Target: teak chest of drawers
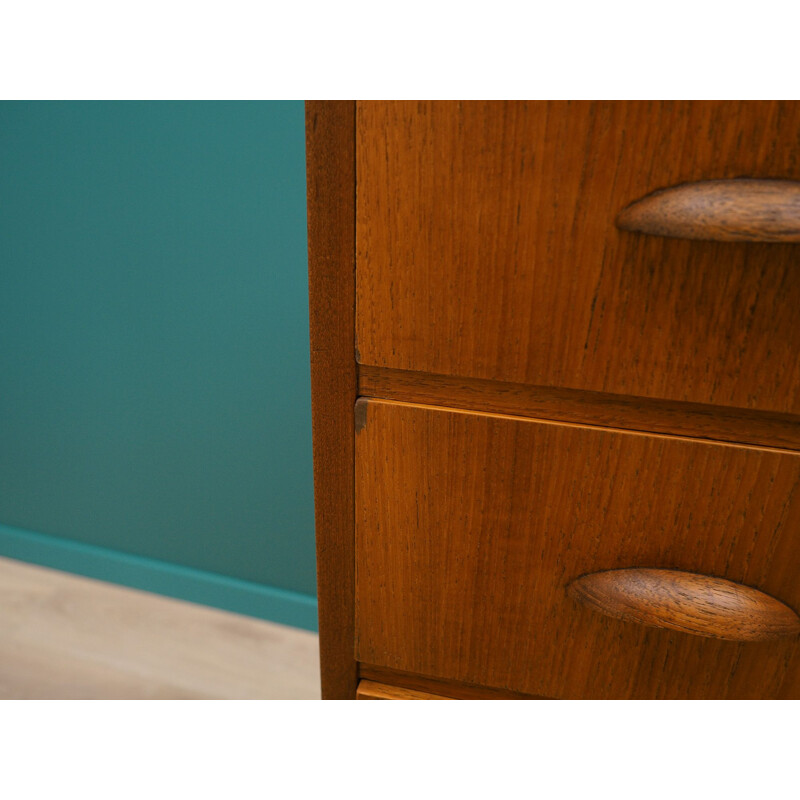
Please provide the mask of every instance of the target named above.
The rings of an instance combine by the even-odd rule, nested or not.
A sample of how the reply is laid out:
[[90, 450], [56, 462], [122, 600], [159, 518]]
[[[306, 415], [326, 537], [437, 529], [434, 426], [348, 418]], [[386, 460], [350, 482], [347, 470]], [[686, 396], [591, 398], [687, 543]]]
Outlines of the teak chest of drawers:
[[800, 698], [800, 189], [800, 102], [308, 102], [307, 107], [310, 314], [320, 638], [324, 698]]

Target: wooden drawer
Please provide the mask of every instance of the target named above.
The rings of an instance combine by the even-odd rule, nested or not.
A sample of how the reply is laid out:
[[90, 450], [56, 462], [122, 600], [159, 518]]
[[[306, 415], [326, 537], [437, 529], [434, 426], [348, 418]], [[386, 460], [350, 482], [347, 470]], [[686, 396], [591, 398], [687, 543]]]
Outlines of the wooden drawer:
[[694, 241], [624, 232], [615, 227], [615, 218], [627, 206], [654, 191], [688, 182], [746, 177], [800, 179], [800, 104], [791, 102], [367, 102], [358, 104], [356, 125], [357, 195], [356, 331], [359, 362], [368, 366], [797, 414], [800, 410], [800, 327], [796, 321], [800, 303], [800, 245]]
[[800, 698], [800, 654], [796, 635], [765, 641], [726, 641], [612, 618], [581, 604], [567, 593], [568, 584], [587, 573], [634, 567], [661, 568], [718, 577], [761, 590], [795, 609], [800, 608], [800, 454], [794, 452], [381, 401], [359, 401], [356, 448], [356, 657], [363, 662], [424, 675], [551, 697], [574, 698]]

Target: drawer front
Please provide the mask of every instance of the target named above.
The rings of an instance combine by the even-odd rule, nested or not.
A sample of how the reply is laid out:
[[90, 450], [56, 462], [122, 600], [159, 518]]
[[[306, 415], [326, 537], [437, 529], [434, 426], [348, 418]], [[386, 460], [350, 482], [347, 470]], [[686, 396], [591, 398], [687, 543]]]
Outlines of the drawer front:
[[800, 244], [691, 241], [620, 231], [614, 219], [627, 206], [654, 191], [688, 182], [746, 177], [800, 179], [800, 102], [364, 102], [357, 108], [357, 342], [360, 362], [371, 366], [800, 414]]
[[568, 594], [567, 586], [585, 574], [633, 567], [675, 570], [722, 578], [760, 590], [797, 611], [800, 607], [800, 455], [795, 453], [381, 401], [360, 401], [356, 454], [356, 656], [361, 661], [387, 668], [550, 697], [575, 698], [800, 698], [800, 662], [796, 635], [767, 641], [727, 641], [608, 617]]

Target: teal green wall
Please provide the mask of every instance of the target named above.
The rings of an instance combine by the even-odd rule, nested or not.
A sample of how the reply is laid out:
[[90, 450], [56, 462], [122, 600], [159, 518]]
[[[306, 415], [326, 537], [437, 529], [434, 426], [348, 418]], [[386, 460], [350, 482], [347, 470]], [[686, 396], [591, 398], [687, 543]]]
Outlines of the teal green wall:
[[0, 102], [0, 553], [312, 628], [316, 625], [309, 377], [303, 103], [299, 102]]

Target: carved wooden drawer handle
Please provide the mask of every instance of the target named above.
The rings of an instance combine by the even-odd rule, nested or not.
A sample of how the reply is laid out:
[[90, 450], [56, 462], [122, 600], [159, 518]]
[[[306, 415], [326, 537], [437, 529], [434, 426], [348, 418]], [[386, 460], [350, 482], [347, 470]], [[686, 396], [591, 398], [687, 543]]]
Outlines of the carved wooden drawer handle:
[[666, 628], [707, 637], [738, 641], [757, 641], [797, 635], [800, 631], [800, 617], [782, 602], [756, 589], [723, 579], [668, 569], [629, 568], [592, 573], [578, 578], [568, 586], [568, 593], [584, 604], [606, 615], [651, 626]]
[[703, 240], [766, 242], [800, 242], [800, 181], [769, 179], [704, 180], [658, 191], [635, 202], [618, 215], [616, 225], [623, 230], [661, 236]]

